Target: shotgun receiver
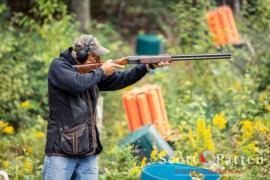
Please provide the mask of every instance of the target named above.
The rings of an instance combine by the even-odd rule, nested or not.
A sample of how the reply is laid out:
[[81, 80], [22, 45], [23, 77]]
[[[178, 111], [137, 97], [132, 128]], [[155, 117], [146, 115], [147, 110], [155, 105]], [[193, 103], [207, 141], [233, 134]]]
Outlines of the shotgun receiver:
[[[167, 54], [159, 55], [154, 55], [132, 56], [125, 57], [114, 61], [112, 62], [114, 63], [122, 65], [131, 64], [153, 64], [161, 62], [183, 61], [200, 60], [214, 60], [227, 59], [231, 59], [231, 53], [217, 53], [215, 54], [203, 54], [183, 55], [173, 55], [171, 56]], [[88, 63], [80, 65], [76, 65], [72, 66], [80, 73], [83, 74], [95, 69], [101, 66], [103, 64], [100, 62], [96, 63]]]

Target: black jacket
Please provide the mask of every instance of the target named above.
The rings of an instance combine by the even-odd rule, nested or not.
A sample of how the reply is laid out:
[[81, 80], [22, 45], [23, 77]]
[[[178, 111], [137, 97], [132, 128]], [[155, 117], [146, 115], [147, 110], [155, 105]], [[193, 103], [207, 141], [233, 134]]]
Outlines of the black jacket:
[[[131, 69], [124, 72], [115, 72], [111, 75], [106, 77], [102, 69], [100, 68], [85, 74], [80, 74], [71, 66], [76, 64], [76, 62], [71, 55], [72, 48], [69, 48], [60, 54], [60, 57], [54, 59], [51, 63], [48, 74], [49, 113], [47, 132], [47, 139], [45, 151], [46, 155], [67, 155], [60, 149], [60, 137], [59, 128], [69, 129], [86, 121], [90, 121], [92, 128], [89, 139], [94, 149], [94, 152], [88, 154], [99, 154], [102, 150], [102, 146], [99, 139], [99, 133], [96, 127], [95, 121], [96, 111], [96, 106], [98, 91], [109, 91], [122, 89], [138, 81], [148, 72], [145, 65], [142, 64], [138, 65]], [[94, 107], [92, 110], [88, 107]]]

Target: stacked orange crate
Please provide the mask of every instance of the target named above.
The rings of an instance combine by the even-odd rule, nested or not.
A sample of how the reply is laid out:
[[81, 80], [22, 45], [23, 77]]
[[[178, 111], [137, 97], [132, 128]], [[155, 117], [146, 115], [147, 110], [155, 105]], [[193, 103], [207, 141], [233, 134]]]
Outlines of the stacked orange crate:
[[224, 12], [222, 8], [218, 8], [216, 12], [216, 14], [218, 18], [220, 26], [223, 36], [224, 40], [225, 40], [225, 44], [229, 44], [231, 43], [233, 38], [232, 35], [228, 20], [226, 13]]
[[139, 113], [137, 108], [136, 99], [130, 94], [125, 94], [123, 97], [123, 102], [127, 117], [128, 121], [129, 128], [132, 132], [133, 131], [141, 127], [142, 124], [139, 117]]
[[227, 6], [222, 6], [214, 10], [210, 11], [207, 13], [207, 17], [208, 25], [210, 30], [213, 35], [213, 40], [216, 45], [220, 46], [228, 44], [239, 44], [240, 40], [236, 25], [233, 16], [231, 9]]
[[234, 44], [238, 44], [240, 43], [240, 39], [239, 35], [234, 19], [233, 14], [231, 8], [227, 6], [222, 6], [224, 7], [220, 7], [220, 8], [226, 15], [229, 25], [232, 35], [232, 39], [233, 38], [231, 42]]
[[162, 95], [161, 91], [159, 86], [153, 85], [146, 85], [140, 88], [130, 91], [124, 94], [122, 98], [125, 109], [126, 114], [128, 121], [130, 131], [134, 131], [140, 127], [149, 124], [153, 124], [159, 132], [163, 138], [167, 139], [169, 135], [170, 131], [169, 127], [168, 120]]
[[217, 15], [217, 11], [209, 11], [207, 14], [208, 25], [211, 32], [213, 36], [213, 40], [215, 44], [216, 45], [221, 46], [226, 44], [225, 37], [224, 37], [220, 22], [219, 23], [219, 19]]

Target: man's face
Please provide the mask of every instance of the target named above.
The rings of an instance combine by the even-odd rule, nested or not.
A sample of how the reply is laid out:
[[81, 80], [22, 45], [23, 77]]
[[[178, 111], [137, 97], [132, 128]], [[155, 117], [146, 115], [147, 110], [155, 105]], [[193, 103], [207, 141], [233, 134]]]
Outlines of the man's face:
[[100, 62], [100, 56], [98, 56], [92, 53], [89, 53], [88, 59], [87, 59], [85, 63], [96, 63]]

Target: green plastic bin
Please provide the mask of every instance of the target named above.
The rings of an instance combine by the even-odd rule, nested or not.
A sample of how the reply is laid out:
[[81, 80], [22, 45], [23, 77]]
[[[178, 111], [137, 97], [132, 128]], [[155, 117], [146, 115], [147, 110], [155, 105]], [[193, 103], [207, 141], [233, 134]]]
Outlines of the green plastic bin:
[[146, 125], [131, 133], [128, 136], [121, 140], [119, 144], [120, 146], [133, 145], [135, 149], [134, 154], [140, 158], [141, 158], [145, 157], [150, 158], [151, 153], [153, 150], [155, 146], [159, 152], [160, 151], [166, 150], [168, 153], [166, 157], [164, 158], [168, 158], [173, 155], [173, 151], [169, 144], [163, 139], [153, 125]]
[[155, 35], [140, 35], [137, 37], [136, 44], [136, 54], [139, 55], [154, 55], [161, 54], [162, 52], [162, 44], [160, 39]]

